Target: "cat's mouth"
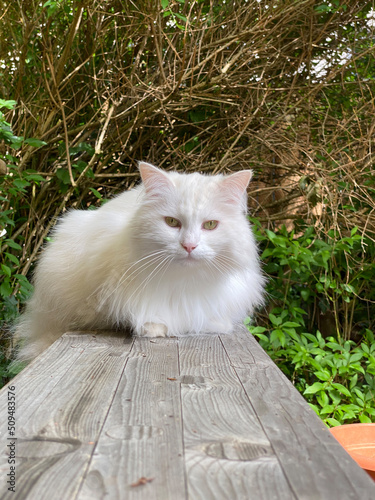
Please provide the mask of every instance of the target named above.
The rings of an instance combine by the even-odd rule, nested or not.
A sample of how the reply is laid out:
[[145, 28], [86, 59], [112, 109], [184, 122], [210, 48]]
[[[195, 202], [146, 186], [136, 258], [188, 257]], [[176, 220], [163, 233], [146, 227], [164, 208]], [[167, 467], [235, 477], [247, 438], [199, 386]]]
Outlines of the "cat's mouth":
[[191, 266], [196, 265], [199, 261], [200, 263], [201, 259], [191, 253], [183, 256], [179, 256], [178, 261], [181, 264], [185, 266]]

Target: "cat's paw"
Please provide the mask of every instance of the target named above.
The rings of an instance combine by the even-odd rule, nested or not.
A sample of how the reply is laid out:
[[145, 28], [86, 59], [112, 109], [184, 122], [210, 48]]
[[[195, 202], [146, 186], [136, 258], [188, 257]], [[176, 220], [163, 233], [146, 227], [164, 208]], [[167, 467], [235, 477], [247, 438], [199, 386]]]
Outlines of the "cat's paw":
[[140, 336], [147, 337], [166, 337], [167, 335], [168, 329], [166, 325], [159, 323], [146, 322], [142, 327], [140, 334]]

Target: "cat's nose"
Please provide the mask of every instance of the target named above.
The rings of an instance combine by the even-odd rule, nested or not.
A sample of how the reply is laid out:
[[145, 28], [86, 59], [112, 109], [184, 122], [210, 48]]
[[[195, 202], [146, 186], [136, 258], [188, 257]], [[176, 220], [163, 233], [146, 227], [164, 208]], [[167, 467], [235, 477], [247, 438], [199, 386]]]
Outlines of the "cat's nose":
[[189, 255], [197, 246], [197, 244], [187, 243], [181, 243], [182, 247], [188, 252]]

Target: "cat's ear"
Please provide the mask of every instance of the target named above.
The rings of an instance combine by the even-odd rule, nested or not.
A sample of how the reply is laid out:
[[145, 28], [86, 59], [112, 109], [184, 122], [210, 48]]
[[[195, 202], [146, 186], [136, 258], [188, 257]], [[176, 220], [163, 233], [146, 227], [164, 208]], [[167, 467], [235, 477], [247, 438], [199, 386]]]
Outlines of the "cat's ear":
[[230, 175], [224, 177], [222, 181], [221, 186], [222, 192], [228, 202], [233, 203], [237, 203], [244, 204], [245, 198], [246, 190], [251, 179], [253, 174], [252, 170], [243, 170]]
[[163, 193], [167, 189], [173, 188], [173, 183], [165, 172], [152, 165], [148, 163], [143, 162], [139, 162], [138, 166], [143, 183], [147, 194], [156, 195]]

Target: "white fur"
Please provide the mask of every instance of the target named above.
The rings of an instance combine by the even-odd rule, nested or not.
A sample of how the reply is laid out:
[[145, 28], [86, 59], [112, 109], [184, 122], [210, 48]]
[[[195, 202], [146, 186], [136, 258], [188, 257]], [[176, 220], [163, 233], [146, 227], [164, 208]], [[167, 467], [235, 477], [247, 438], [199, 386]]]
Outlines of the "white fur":
[[[53, 241], [47, 245], [38, 263], [34, 277], [35, 291], [16, 328], [16, 338], [25, 340], [18, 356], [24, 360], [32, 359], [66, 331], [119, 328], [130, 325], [137, 335], [154, 336], [178, 336], [190, 333], [214, 332], [227, 333], [262, 301], [264, 282], [260, 269], [255, 241], [245, 213], [247, 185], [251, 177], [251, 171], [244, 171], [228, 176], [206, 176], [196, 173], [190, 174], [166, 173], [146, 163], [139, 165], [143, 183], [134, 189], [123, 193], [95, 211], [70, 211], [57, 225], [52, 236]], [[169, 227], [164, 217], [172, 217], [181, 221], [181, 227]], [[211, 220], [220, 221], [215, 230], [204, 229], [202, 223]], [[189, 255], [183, 245], [196, 247]]]

